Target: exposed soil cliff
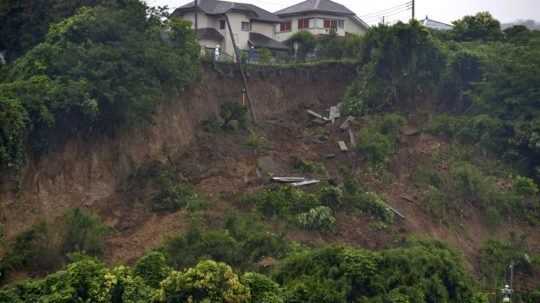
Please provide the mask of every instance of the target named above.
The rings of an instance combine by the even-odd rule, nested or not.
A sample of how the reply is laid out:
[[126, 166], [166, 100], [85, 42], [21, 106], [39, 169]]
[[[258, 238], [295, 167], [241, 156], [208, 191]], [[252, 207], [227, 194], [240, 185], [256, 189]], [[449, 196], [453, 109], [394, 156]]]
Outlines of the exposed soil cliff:
[[[22, 183], [16, 186], [12, 184], [2, 184], [4, 189], [0, 195], [0, 222], [4, 225], [7, 238], [11, 237], [40, 220], [51, 220], [70, 208], [78, 207], [95, 208], [109, 203], [113, 203], [120, 186], [135, 169], [144, 163], [155, 161], [165, 162], [171, 156], [181, 154], [194, 142], [196, 130], [205, 119], [218, 114], [220, 105], [228, 101], [241, 101], [241, 77], [236, 67], [227, 65], [215, 67], [205, 66], [202, 71], [200, 81], [172, 100], [163, 103], [157, 111], [153, 125], [131, 130], [113, 138], [104, 138], [91, 142], [76, 139], [70, 140], [61, 148], [37, 159], [30, 160], [22, 175]], [[254, 101], [255, 112], [258, 119], [263, 120], [277, 116], [293, 108], [305, 105], [336, 104], [342, 97], [346, 87], [355, 76], [355, 66], [351, 64], [329, 64], [310, 67], [288, 69], [256, 68], [248, 71], [250, 92]]]

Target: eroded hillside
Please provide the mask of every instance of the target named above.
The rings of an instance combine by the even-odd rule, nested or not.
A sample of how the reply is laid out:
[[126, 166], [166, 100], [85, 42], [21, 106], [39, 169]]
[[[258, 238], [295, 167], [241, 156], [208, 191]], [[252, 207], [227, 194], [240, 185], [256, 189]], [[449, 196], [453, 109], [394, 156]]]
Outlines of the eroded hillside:
[[[425, 198], [428, 185], [418, 181], [418, 169], [448, 171], [448, 163], [452, 157], [452, 142], [422, 131], [429, 121], [429, 108], [405, 109], [400, 113], [405, 119], [398, 136], [398, 148], [385, 169], [372, 169], [361, 151], [340, 152], [337, 142], [342, 140], [349, 144], [350, 135], [339, 127], [346, 117], [339, 118], [335, 124], [315, 124], [305, 110], [311, 109], [327, 116], [328, 109], [341, 101], [348, 83], [357, 75], [354, 64], [329, 64], [298, 68], [255, 68], [249, 71], [249, 86], [258, 120], [256, 125], [251, 123], [248, 130], [226, 131], [208, 129], [208, 122], [218, 116], [222, 103], [241, 101], [241, 77], [233, 66], [205, 66], [198, 84], [192, 86], [175, 99], [166, 102], [160, 107], [152, 125], [129, 131], [115, 137], [95, 141], [71, 140], [63, 147], [38, 159], [33, 159], [23, 171], [21, 183], [5, 182], [2, 194], [2, 220], [8, 240], [40, 221], [54, 222], [69, 209], [82, 208], [98, 213], [112, 229], [107, 241], [106, 258], [111, 263], [135, 261], [146, 252], [163, 244], [164, 240], [188, 229], [191, 223], [192, 212], [185, 210], [173, 212], [154, 212], [149, 209], [153, 195], [160, 189], [144, 179], [152, 177], [151, 170], [169, 170], [183, 182], [191, 184], [207, 201], [208, 205], [203, 215], [211, 225], [218, 226], [229, 212], [250, 212], [254, 209], [241, 201], [241, 195], [273, 186], [270, 176], [311, 176], [335, 184], [342, 184], [349, 176], [357, 179], [365, 188], [378, 193], [406, 218], [396, 217], [392, 224], [381, 226], [372, 216], [344, 211], [338, 212], [335, 232], [311, 232], [292, 226], [285, 226], [278, 220], [268, 221], [276, 230], [285, 232], [288, 239], [311, 244], [339, 243], [374, 249], [393, 247], [411, 237], [432, 238], [444, 241], [465, 254], [472, 269], [480, 248], [487, 239], [508, 237], [511, 232], [528, 235], [527, 243], [532, 248], [538, 247], [540, 239], [532, 227], [520, 222], [492, 227], [483, 219], [475, 205], [462, 205], [458, 216], [456, 212], [443, 219], [430, 212]], [[353, 121], [351, 129], [356, 134], [368, 126], [369, 120]]]

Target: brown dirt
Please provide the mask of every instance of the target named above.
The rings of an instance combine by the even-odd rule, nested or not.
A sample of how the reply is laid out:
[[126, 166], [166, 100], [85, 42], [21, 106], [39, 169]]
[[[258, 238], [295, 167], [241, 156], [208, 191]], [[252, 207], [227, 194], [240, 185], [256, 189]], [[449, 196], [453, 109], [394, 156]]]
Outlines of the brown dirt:
[[[160, 246], [163, 240], [185, 230], [190, 224], [189, 214], [185, 211], [172, 214], [152, 214], [136, 203], [122, 188], [129, 176], [138, 168], [153, 161], [174, 165], [199, 191], [207, 196], [211, 206], [206, 215], [208, 221], [217, 224], [226, 212], [237, 209], [234, 200], [239, 193], [253, 191], [268, 184], [268, 178], [257, 167], [258, 160], [266, 156], [281, 174], [299, 175], [292, 167], [293, 157], [324, 164], [328, 178], [340, 181], [339, 168], [352, 169], [368, 185], [384, 195], [390, 205], [402, 212], [406, 217], [384, 231], [375, 230], [368, 217], [342, 213], [337, 215], [338, 226], [335, 234], [322, 234], [289, 229], [287, 235], [289, 239], [313, 244], [338, 243], [374, 249], [393, 246], [411, 235], [439, 239], [462, 251], [472, 265], [480, 246], [484, 241], [495, 236], [506, 238], [509, 231], [515, 230], [531, 234], [531, 246], [540, 248], [540, 237], [530, 228], [517, 225], [494, 230], [488, 229], [474, 210], [467, 213], [467, 217], [459, 218], [457, 227], [450, 228], [437, 222], [427, 214], [421, 204], [423, 188], [417, 188], [412, 179], [416, 166], [434, 152], [447, 150], [448, 145], [444, 140], [426, 135], [403, 136], [398, 153], [390, 165], [391, 178], [383, 178], [367, 173], [360, 154], [340, 152], [337, 143], [340, 139], [349, 142], [347, 133], [339, 131], [339, 122], [333, 125], [314, 126], [304, 111], [309, 108], [323, 114], [342, 99], [346, 86], [355, 75], [354, 66], [339, 65], [295, 70], [259, 70], [250, 72], [250, 89], [254, 100], [258, 122], [253, 131], [267, 139], [268, 147], [256, 151], [246, 146], [248, 132], [211, 134], [200, 129], [201, 122], [217, 114], [223, 102], [240, 99], [239, 73], [224, 66], [219, 74], [206, 67], [202, 75], [201, 83], [193, 86], [176, 99], [163, 105], [158, 111], [154, 125], [143, 129], [134, 130], [115, 138], [104, 138], [94, 142], [70, 141], [63, 148], [29, 164], [24, 171], [21, 191], [17, 194], [7, 191], [0, 193], [0, 222], [5, 226], [8, 239], [40, 220], [52, 221], [71, 207], [84, 207], [99, 213], [114, 230], [108, 241], [106, 259], [111, 263], [131, 263], [149, 250]], [[334, 159], [326, 159], [327, 154], [336, 154]], [[361, 123], [356, 123], [355, 130], [361, 129]]]

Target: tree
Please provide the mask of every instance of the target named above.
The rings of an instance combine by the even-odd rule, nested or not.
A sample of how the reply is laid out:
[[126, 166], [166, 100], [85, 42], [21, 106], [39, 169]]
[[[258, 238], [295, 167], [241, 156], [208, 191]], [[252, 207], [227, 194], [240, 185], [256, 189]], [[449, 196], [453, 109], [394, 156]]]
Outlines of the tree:
[[453, 22], [454, 27], [452, 31], [454, 38], [459, 41], [473, 41], [477, 40], [482, 41], [492, 41], [501, 40], [503, 36], [500, 23], [498, 20], [494, 19], [492, 15], [488, 12], [481, 12], [473, 16], [466, 16], [459, 20]]
[[151, 120], [153, 112], [160, 96], [179, 92], [197, 76], [198, 66], [199, 46], [188, 22], [174, 19], [163, 21], [161, 11], [149, 10], [145, 4], [137, 0], [124, 0], [122, 4], [106, 6], [87, 7], [79, 9], [75, 15], [51, 26], [41, 43], [28, 51], [13, 64], [8, 67], [0, 82], [0, 117], [5, 118], [0, 120], [0, 168], [12, 167], [19, 168], [24, 159], [24, 142], [28, 142], [33, 152], [45, 152], [60, 144], [73, 135], [113, 134], [124, 127], [138, 126]]
[[415, 105], [417, 100], [426, 97], [438, 83], [444, 67], [444, 56], [428, 30], [417, 22], [413, 20], [409, 25], [400, 22], [393, 26], [381, 25], [371, 28], [364, 37], [361, 46], [360, 56], [361, 70], [358, 78], [347, 90], [345, 98], [345, 108], [349, 113], [358, 115], [373, 112], [378, 112], [399, 105], [411, 107]]
[[296, 54], [298, 59], [302, 61], [306, 59], [309, 54], [315, 50], [316, 44], [316, 39], [314, 35], [309, 32], [305, 31], [301, 31], [293, 35], [286, 43], [290, 46], [293, 52], [296, 44], [298, 48]]
[[251, 296], [249, 288], [240, 282], [239, 278], [227, 264], [210, 261], [202, 261], [194, 267], [183, 272], [173, 271], [169, 275], [161, 284], [158, 295], [156, 297], [156, 302], [187, 302], [200, 303], [204, 302], [243, 303], [249, 303]]

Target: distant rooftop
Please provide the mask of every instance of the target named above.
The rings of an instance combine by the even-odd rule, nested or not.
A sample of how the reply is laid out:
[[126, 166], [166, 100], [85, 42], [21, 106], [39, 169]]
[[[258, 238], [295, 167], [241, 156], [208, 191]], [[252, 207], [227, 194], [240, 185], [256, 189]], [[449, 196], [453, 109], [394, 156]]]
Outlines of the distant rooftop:
[[[252, 19], [265, 22], [271, 22], [275, 23], [280, 22], [280, 18], [272, 13], [254, 5], [245, 3], [238, 3], [225, 1], [211, 0], [199, 0], [198, 3], [199, 10], [209, 15], [221, 15], [226, 13], [230, 11], [242, 11], [250, 13], [253, 16]], [[195, 7], [195, 3], [194, 1], [178, 8], [173, 12], [173, 16], [181, 14], [187, 12], [194, 11]]]
[[426, 18], [420, 22], [425, 26], [425, 27], [436, 30], [444, 30], [442, 31], [448, 30], [452, 30], [453, 28], [453, 26], [449, 24], [434, 20], [428, 18], [430, 17], [426, 16]]
[[346, 7], [338, 3], [328, 0], [307, 0], [297, 4], [275, 12], [275, 14], [279, 16], [299, 14], [309, 12], [316, 12], [327, 13], [336, 15], [351, 16], [356, 14], [350, 10]]

